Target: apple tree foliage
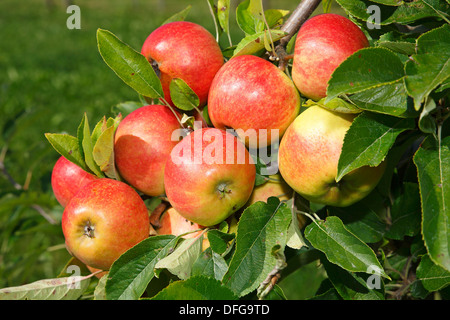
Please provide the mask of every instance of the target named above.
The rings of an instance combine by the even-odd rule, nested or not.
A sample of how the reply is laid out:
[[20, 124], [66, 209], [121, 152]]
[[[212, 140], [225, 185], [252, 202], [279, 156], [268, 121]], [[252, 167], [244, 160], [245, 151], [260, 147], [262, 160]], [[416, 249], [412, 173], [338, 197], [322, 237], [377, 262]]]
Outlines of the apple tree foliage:
[[[170, 235], [151, 236], [126, 252], [115, 262], [107, 274], [96, 282], [88, 270], [78, 277], [69, 277], [66, 271], [54, 279], [43, 280], [22, 286], [0, 290], [0, 298], [62, 298], [75, 299], [92, 292], [95, 299], [287, 299], [279, 282], [307, 264], [314, 264], [327, 274], [312, 299], [421, 299], [450, 297], [450, 179], [450, 2], [446, 0], [420, 0], [409, 2], [393, 0], [335, 0], [367, 35], [371, 47], [359, 50], [343, 62], [334, 72], [328, 86], [327, 97], [317, 102], [303, 99], [302, 108], [315, 103], [339, 112], [358, 113], [346, 136], [338, 165], [337, 182], [350, 171], [366, 165], [375, 166], [387, 160], [387, 169], [376, 189], [364, 199], [348, 207], [336, 208], [308, 202], [296, 193], [286, 202], [273, 197], [264, 202], [258, 202], [243, 210], [235, 229], [225, 221], [215, 228], [207, 228], [197, 237], [188, 239]], [[120, 179], [114, 167], [113, 139], [115, 130], [122, 117], [151, 99], [158, 103], [166, 103], [159, 78], [144, 56], [107, 30], [97, 29], [98, 51], [104, 61], [123, 82], [135, 90], [140, 99], [120, 103], [92, 128], [84, 115], [75, 136], [64, 134], [47, 134], [46, 138], [58, 152], [84, 169], [98, 176]], [[230, 35], [230, 0], [207, 0], [215, 24], [216, 40], [225, 35], [227, 40], [222, 47], [225, 59], [244, 54], [273, 57], [276, 43], [287, 34], [281, 27], [292, 13], [282, 9], [263, 9], [261, 1], [249, 0], [239, 2], [236, 9], [236, 22], [242, 32], [242, 38], [233, 45]], [[187, 127], [192, 124], [191, 111], [198, 108], [198, 97], [182, 79], [174, 79], [170, 86], [172, 100], [185, 114], [182, 120]], [[256, 185], [263, 184], [268, 180], [261, 174], [264, 163], [258, 160]], [[169, 18], [166, 22], [187, 19], [189, 7]], [[145, 198], [150, 210], [154, 209], [162, 199]], [[285, 48], [287, 54], [293, 53], [294, 35]], [[331, 0], [322, 1], [324, 13], [329, 11]], [[205, 250], [201, 248], [205, 236], [211, 245]], [[299, 215], [307, 218], [304, 225], [297, 225]], [[69, 280], [76, 285], [76, 289], [67, 290]], [[202, 114], [208, 122], [207, 106]], [[285, 70], [289, 76], [290, 66], [289, 62]], [[74, 258], [68, 265], [79, 263]], [[95, 288], [89, 287], [89, 281], [94, 282]]]

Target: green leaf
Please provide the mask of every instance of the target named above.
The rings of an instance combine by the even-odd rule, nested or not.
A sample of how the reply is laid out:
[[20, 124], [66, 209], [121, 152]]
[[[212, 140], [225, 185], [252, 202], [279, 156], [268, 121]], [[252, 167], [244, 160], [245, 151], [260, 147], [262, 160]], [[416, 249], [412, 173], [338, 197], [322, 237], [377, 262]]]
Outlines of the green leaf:
[[[396, 0], [379, 0], [375, 1], [380, 13], [379, 21], [370, 21], [373, 23], [377, 22], [376, 25], [386, 25], [394, 23], [403, 24], [408, 24], [427, 17], [436, 17], [440, 18], [442, 14], [441, 12], [449, 14], [450, 8], [449, 4], [439, 0], [434, 0], [426, 1], [418, 0], [410, 2], [401, 1], [397, 7], [394, 4]], [[374, 5], [374, 1], [364, 0], [335, 0], [346, 12], [348, 14], [364, 21], [372, 20], [373, 11], [368, 8], [372, 5]]]
[[25, 285], [0, 289], [0, 300], [76, 300], [84, 293], [89, 285], [91, 275], [87, 276], [74, 276], [40, 280]]
[[301, 106], [308, 107], [315, 105], [318, 105], [326, 109], [332, 110], [333, 111], [343, 113], [359, 113], [363, 111], [353, 104], [339, 98], [334, 98], [326, 102], [326, 98], [323, 98], [318, 101], [310, 100], [308, 100]]
[[432, 261], [436, 264], [450, 271], [450, 184], [450, 143], [450, 137], [447, 137], [441, 141], [436, 140], [432, 136], [428, 136], [414, 156], [413, 160], [417, 168], [422, 208], [422, 232], [425, 245]]
[[218, 0], [217, 4], [218, 8], [217, 14], [219, 23], [221, 27], [226, 34], [229, 34], [230, 30], [229, 29], [229, 20], [230, 4], [230, 0]]
[[420, 263], [417, 268], [416, 273], [417, 278], [421, 281], [423, 285], [427, 290], [432, 292], [437, 291], [442, 289], [450, 284], [450, 271], [446, 270], [439, 266], [433, 263], [433, 262], [428, 255], [424, 255], [421, 259]]
[[82, 135], [79, 139], [81, 138], [81, 143], [84, 155], [85, 161], [87, 165], [92, 172], [99, 177], [104, 177], [104, 175], [97, 164], [94, 160], [93, 155], [93, 144], [90, 131], [88, 119], [85, 112], [84, 117], [82, 124]]
[[114, 140], [115, 128], [114, 126], [110, 126], [102, 132], [94, 146], [92, 152], [93, 158], [95, 162], [99, 167], [101, 171], [105, 173], [107, 177], [114, 179], [118, 179], [118, 174], [116, 170], [114, 159]]
[[215, 229], [214, 229], [207, 231], [207, 237], [209, 241], [212, 250], [218, 254], [222, 254], [227, 251], [229, 245], [227, 244], [235, 238], [234, 234], [225, 233]]
[[366, 243], [375, 243], [383, 239], [386, 228], [386, 224], [381, 221], [380, 217], [386, 215], [386, 206], [382, 198], [376, 190], [375, 190], [362, 200], [350, 206], [341, 208], [342, 207], [329, 207], [328, 210], [329, 214], [338, 216], [342, 221], [347, 229], [357, 237]]
[[318, 220], [308, 225], [305, 229], [305, 238], [310, 241], [313, 247], [321, 251], [325, 254], [329, 261], [337, 265], [346, 270], [353, 272], [367, 272], [373, 268], [377, 268], [383, 277], [387, 277], [376, 256], [372, 249], [365, 243], [358, 238], [347, 229], [339, 218], [335, 216], [330, 216], [325, 220]]
[[261, 15], [263, 8], [260, 0], [247, 0], [242, 2], [237, 6], [236, 13], [236, 20], [241, 30], [247, 35], [251, 35], [262, 32], [265, 29], [264, 22]]
[[264, 38], [266, 32], [270, 32], [271, 38], [274, 42], [279, 40], [287, 34], [281, 30], [273, 30], [267, 31], [262, 31], [245, 37], [240, 41], [234, 51], [233, 56], [246, 55], [256, 54], [257, 53], [265, 48]]
[[60, 134], [46, 133], [45, 136], [50, 143], [57, 152], [63, 156], [68, 160], [74, 163], [79, 166], [85, 170], [88, 170], [87, 166], [82, 156], [78, 141], [76, 137], [66, 134]]
[[180, 21], [184, 21], [188, 15], [192, 7], [191, 5], [188, 5], [186, 8], [175, 14], [170, 17], [164, 21], [161, 25], [163, 25], [171, 22]]
[[179, 78], [173, 78], [169, 86], [171, 98], [176, 107], [182, 110], [187, 111], [193, 110], [193, 109], [198, 107], [200, 102], [198, 97], [196, 93], [187, 85], [185, 81]]
[[[321, 259], [329, 278], [339, 295], [345, 300], [384, 300], [384, 292], [382, 285], [381, 277], [375, 274], [369, 276], [365, 274], [357, 273], [351, 273], [330, 262], [325, 259]], [[374, 288], [368, 286], [373, 284]], [[380, 288], [376, 288], [378, 284]]]
[[150, 64], [144, 56], [120, 40], [112, 33], [106, 30], [98, 29], [97, 34], [98, 49], [105, 63], [128, 85], [141, 95], [152, 98], [164, 98], [161, 82]]
[[155, 275], [154, 269], [157, 262], [168, 254], [176, 245], [179, 238], [169, 235], [163, 235], [161, 236], [152, 236], [142, 241], [127, 251], [114, 262], [109, 272], [108, 279], [106, 285], [106, 295], [109, 300], [130, 300], [139, 299], [145, 291], [148, 284]]
[[150, 300], [237, 300], [236, 295], [232, 291], [221, 284], [220, 281], [204, 276], [195, 276], [183, 281], [183, 280], [173, 282], [152, 298]]
[[407, 61], [405, 67], [406, 77], [404, 81], [409, 95], [413, 96], [415, 109], [419, 110], [421, 105], [432, 91], [450, 77], [450, 26], [446, 23], [444, 26], [432, 30], [420, 36], [417, 40], [416, 47], [417, 53], [411, 57], [411, 60]]
[[180, 239], [180, 243], [169, 255], [158, 261], [154, 268], [159, 269], [166, 269], [174, 275], [183, 280], [189, 278], [191, 274], [192, 266], [199, 257], [202, 251], [203, 239], [203, 233], [198, 236], [194, 238]]
[[421, 131], [425, 133], [429, 133], [435, 135], [436, 135], [436, 121], [432, 115], [432, 113], [436, 108], [436, 104], [434, 100], [429, 97], [428, 97], [425, 102], [419, 117], [418, 126]]
[[398, 135], [404, 131], [413, 129], [415, 125], [414, 119], [408, 118], [399, 118], [375, 113], [365, 112], [355, 118], [346, 134], [338, 164], [338, 169], [336, 181], [340, 180], [348, 173], [358, 168], [365, 166], [378, 166], [385, 158], [388, 152], [394, 143]]
[[228, 265], [224, 257], [218, 253], [214, 252], [210, 246], [200, 254], [199, 258], [195, 262], [192, 267], [191, 273], [191, 277], [201, 275], [211, 277], [215, 279], [221, 281], [228, 269]]
[[403, 186], [404, 189], [402, 194], [396, 197], [390, 211], [392, 221], [388, 231], [386, 232], [385, 236], [391, 239], [402, 240], [406, 236], [412, 237], [420, 232], [421, 215], [420, 204], [420, 198], [418, 185], [414, 183], [405, 182]]
[[277, 197], [270, 197], [266, 203], [262, 202], [258, 202], [245, 209], [240, 218], [237, 231], [235, 252], [230, 263], [228, 271], [223, 278], [223, 283], [230, 288], [238, 295], [242, 296], [255, 290], [274, 268], [276, 264], [276, 257], [272, 255], [272, 248], [278, 245], [284, 250], [287, 240], [287, 233], [292, 216], [290, 210], [285, 203], [281, 203]]
[[399, 116], [408, 111], [407, 96], [403, 83], [404, 74], [404, 66], [398, 55], [389, 50], [381, 47], [374, 48], [365, 48], [356, 52], [349, 57], [338, 66], [333, 73], [328, 83], [326, 103], [339, 96], [354, 94], [349, 97], [359, 108], [377, 112]]

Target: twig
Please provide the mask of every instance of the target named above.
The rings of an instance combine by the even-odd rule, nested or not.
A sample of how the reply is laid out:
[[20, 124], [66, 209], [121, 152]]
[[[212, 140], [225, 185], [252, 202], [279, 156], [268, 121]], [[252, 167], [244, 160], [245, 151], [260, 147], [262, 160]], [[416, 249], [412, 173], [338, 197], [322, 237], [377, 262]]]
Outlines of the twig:
[[321, 0], [302, 0], [286, 21], [280, 29], [288, 34], [280, 39], [275, 49], [275, 57], [271, 60], [279, 60], [279, 68], [284, 71], [286, 67], [288, 61], [291, 57], [287, 55], [286, 51], [286, 47], [289, 42], [293, 36], [297, 33], [301, 26], [309, 17], [318, 6], [321, 2]]

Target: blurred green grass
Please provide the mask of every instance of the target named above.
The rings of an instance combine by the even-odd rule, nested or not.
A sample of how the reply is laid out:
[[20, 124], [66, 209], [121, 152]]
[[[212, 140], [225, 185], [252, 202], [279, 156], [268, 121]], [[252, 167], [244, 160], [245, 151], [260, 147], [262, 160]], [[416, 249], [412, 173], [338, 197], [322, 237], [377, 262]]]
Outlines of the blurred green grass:
[[[187, 20], [201, 24], [215, 35], [214, 25], [206, 0], [185, 1], [167, 0], [98, 0], [94, 1], [30, 0], [25, 1], [1, 0], [0, 5], [0, 159], [9, 175], [24, 188], [16, 190], [4, 174], [0, 174], [0, 288], [19, 285], [46, 278], [56, 277], [70, 257], [63, 246], [64, 241], [59, 222], [63, 211], [52, 195], [50, 180], [52, 167], [59, 155], [55, 152], [44, 137], [45, 132], [65, 132], [75, 135], [84, 112], [92, 124], [105, 115], [110, 115], [112, 106], [120, 102], [139, 99], [137, 94], [122, 82], [103, 61], [97, 50], [96, 29], [101, 28], [109, 30], [138, 51], [148, 34], [172, 15], [192, 4]], [[81, 10], [81, 29], [69, 30], [65, 24], [71, 13], [66, 12], [68, 2], [78, 5]], [[293, 10], [299, 2], [295, 0], [268, 0], [270, 8]], [[235, 42], [243, 36], [234, 19], [233, 9], [230, 18], [231, 38]], [[52, 225], [32, 206], [37, 204], [56, 222]], [[320, 5], [315, 13], [319, 13], [323, 10]], [[221, 42], [228, 41], [223, 34]], [[231, 1], [235, 7], [238, 1]]]

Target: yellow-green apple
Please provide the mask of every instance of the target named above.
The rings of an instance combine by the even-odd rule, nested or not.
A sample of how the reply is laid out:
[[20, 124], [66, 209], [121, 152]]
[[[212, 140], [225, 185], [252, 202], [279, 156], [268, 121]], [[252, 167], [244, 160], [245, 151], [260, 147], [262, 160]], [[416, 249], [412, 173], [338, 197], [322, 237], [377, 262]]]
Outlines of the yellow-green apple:
[[239, 141], [234, 135], [227, 131], [215, 128], [203, 128], [194, 131], [180, 141], [172, 151], [165, 168], [165, 187], [167, 198], [170, 203], [180, 215], [191, 221], [203, 226], [212, 226], [221, 222], [245, 205], [252, 192], [255, 180], [256, 170], [254, 162], [244, 144]]
[[[158, 196], [164, 194], [164, 167], [172, 149], [179, 141], [171, 139], [173, 132], [182, 128], [176, 116], [168, 106], [160, 105], [147, 105], [139, 108], [126, 116], [120, 123], [115, 134], [114, 154], [116, 167], [121, 177], [128, 183], [144, 194], [152, 196]], [[178, 118], [181, 119], [181, 115], [177, 114]]]
[[149, 236], [149, 215], [145, 203], [136, 191], [126, 183], [108, 178], [102, 178], [94, 181], [82, 187], [79, 191], [70, 201], [64, 210], [61, 223], [67, 249], [73, 256], [92, 268], [103, 270], [108, 270], [112, 264], [119, 256], [132, 247]]
[[98, 177], [84, 170], [74, 163], [68, 160], [62, 155], [56, 162], [53, 168], [51, 178], [51, 185], [55, 197], [62, 207], [66, 206], [70, 200], [78, 191], [81, 187], [94, 180], [98, 179]]
[[298, 114], [300, 107], [300, 96], [295, 86], [289, 77], [273, 64], [262, 58], [251, 55], [241, 55], [233, 58], [226, 62], [216, 75], [211, 85], [208, 100], [208, 111], [210, 119], [214, 127], [221, 129], [231, 128], [235, 129], [241, 140], [245, 142], [246, 146], [251, 148], [268, 147], [274, 142], [278, 143], [285, 130]]
[[364, 198], [375, 188], [382, 176], [386, 166], [385, 161], [376, 167], [364, 166], [350, 172], [338, 182], [336, 182], [337, 169], [345, 135], [356, 115], [352, 114], [339, 113], [328, 110], [317, 105], [309, 107], [298, 116], [287, 130], [280, 144], [278, 156], [280, 172], [286, 182], [299, 194], [309, 201], [322, 204], [341, 207], [348, 206]]
[[300, 93], [306, 97], [317, 101], [318, 100], [325, 97], [329, 79], [336, 68], [347, 58], [358, 50], [369, 46], [369, 43], [365, 35], [357, 25], [347, 18], [337, 14], [328, 13], [314, 16], [306, 21], [301, 27], [297, 35], [294, 52], [292, 72], [292, 78]]
[[178, 21], [165, 24], [154, 30], [146, 39], [142, 47], [141, 52], [157, 71], [159, 75], [166, 101], [173, 105], [171, 100], [169, 87], [172, 79], [177, 78], [184, 80], [189, 87], [196, 93], [199, 98], [201, 107], [206, 104], [209, 89], [212, 81], [216, 73], [224, 63], [224, 59], [220, 47], [211, 33], [203, 27], [197, 24], [186, 21]]
[[281, 200], [287, 200], [292, 198], [293, 192], [292, 188], [287, 184], [279, 173], [272, 175], [268, 176], [267, 180], [263, 185], [255, 186], [250, 198], [245, 206], [249, 206], [257, 201], [261, 201], [266, 202], [269, 197], [277, 197]]

